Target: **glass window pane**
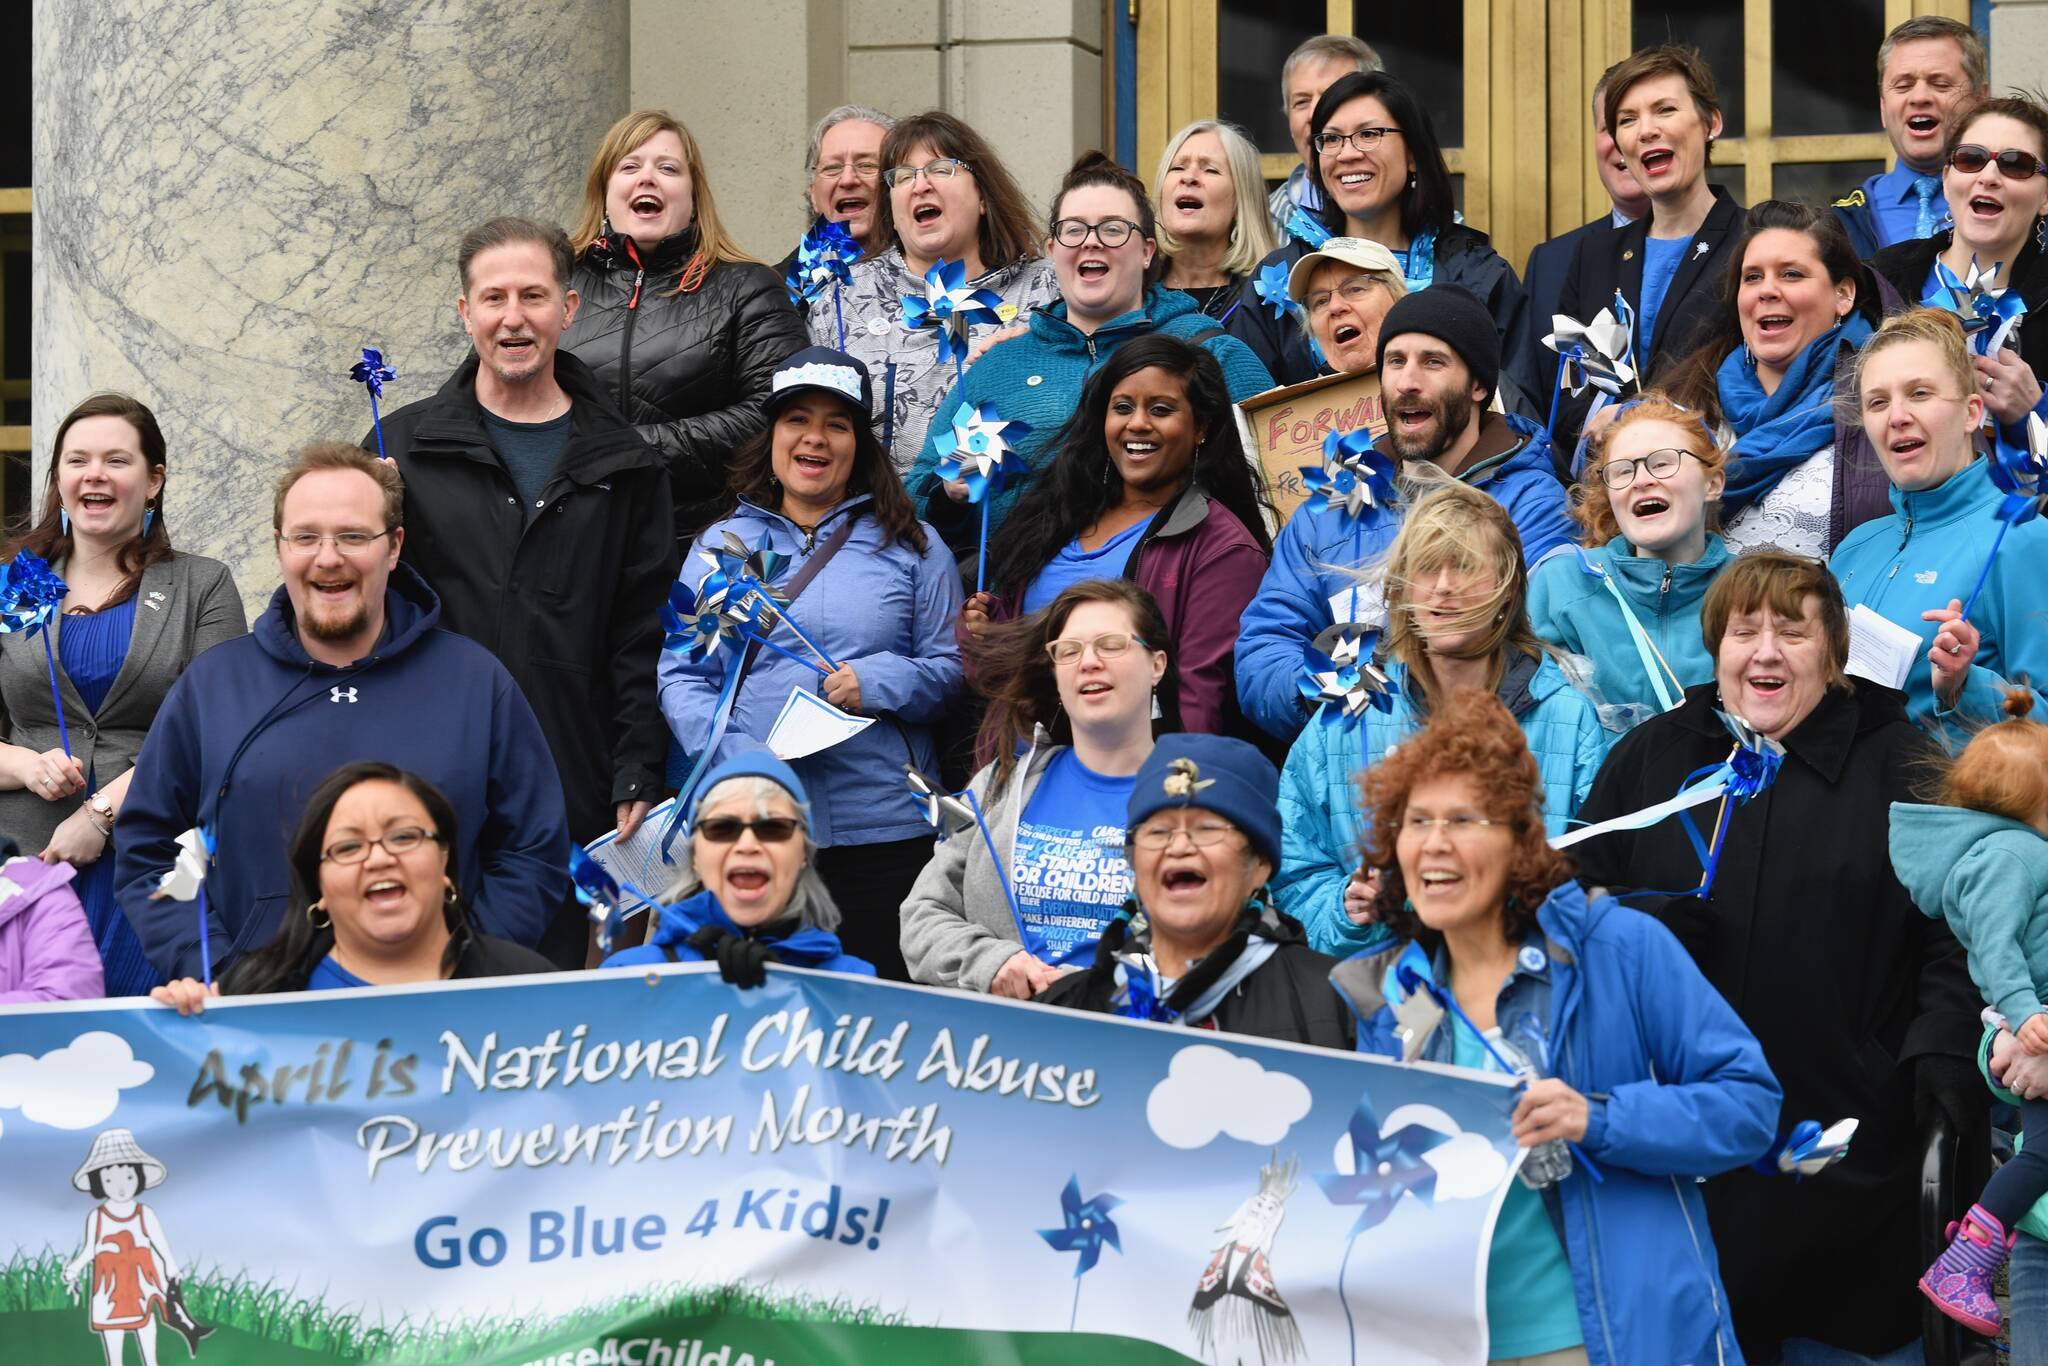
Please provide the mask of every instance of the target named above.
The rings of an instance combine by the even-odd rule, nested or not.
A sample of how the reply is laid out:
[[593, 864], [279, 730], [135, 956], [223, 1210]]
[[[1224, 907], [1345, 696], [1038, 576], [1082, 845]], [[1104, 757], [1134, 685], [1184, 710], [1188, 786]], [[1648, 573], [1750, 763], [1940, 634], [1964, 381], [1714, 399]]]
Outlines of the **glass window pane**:
[[1740, 165], [1710, 166], [1707, 177], [1709, 184], [1724, 186], [1738, 204], [1746, 205], [1748, 201], [1745, 192], [1746, 168]]
[[1884, 33], [1884, 0], [1833, 0], [1825, 6], [1780, 1], [1773, 6], [1772, 29], [1773, 60], [1772, 105], [1774, 132], [1779, 136], [1865, 133], [1879, 131], [1878, 92], [1873, 60]]
[[[1724, 137], [1742, 137], [1744, 87], [1743, 0], [1692, 0], [1688, 3], [1670, 3], [1666, 0], [1635, 0], [1633, 7], [1633, 37], [1637, 47], [1666, 43], [1688, 44], [1699, 48], [1716, 81], [1718, 102], [1724, 117]], [[1846, 49], [1831, 41], [1826, 50], [1840, 64]], [[1776, 8], [1789, 8], [1796, 0], [1780, 0]], [[1831, 15], [1835, 5], [1813, 7]], [[1867, 48], [1874, 58], [1876, 40]]]
[[1801, 202], [1824, 209], [1855, 188], [1864, 179], [1885, 169], [1882, 160], [1844, 162], [1780, 163], [1773, 167], [1773, 198]]
[[1463, 146], [1465, 140], [1463, 94], [1464, 59], [1463, 0], [1437, 0], [1431, 4], [1389, 4], [1382, 0], [1362, 0], [1354, 6], [1354, 31], [1378, 52], [1385, 70], [1415, 91], [1429, 113], [1441, 145], [1447, 148]]
[[1323, 0], [1219, 0], [1217, 41], [1218, 117], [1243, 126], [1263, 153], [1292, 155], [1293, 145], [1282, 106], [1281, 75], [1287, 56], [1304, 40], [1324, 31], [1328, 11]]

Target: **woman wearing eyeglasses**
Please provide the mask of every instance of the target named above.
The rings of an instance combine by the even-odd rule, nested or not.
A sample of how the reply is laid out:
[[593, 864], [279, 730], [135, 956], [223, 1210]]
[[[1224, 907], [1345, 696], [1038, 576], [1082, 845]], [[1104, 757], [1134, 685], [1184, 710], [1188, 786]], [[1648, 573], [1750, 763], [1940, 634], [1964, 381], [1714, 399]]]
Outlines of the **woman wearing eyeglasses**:
[[1602, 720], [1610, 731], [1620, 732], [1682, 703], [1685, 688], [1710, 680], [1714, 663], [1700, 635], [1699, 612], [1705, 593], [1730, 558], [1718, 529], [1717, 505], [1726, 480], [1724, 455], [1698, 418], [1654, 394], [1631, 407], [1596, 436], [1571, 501], [1571, 513], [1582, 529], [1583, 549], [1543, 559], [1530, 576], [1528, 608], [1531, 628], [1540, 639], [1588, 662]]
[[906, 486], [922, 512], [954, 546], [970, 550], [977, 544], [980, 509], [968, 503], [966, 485], [937, 479], [938, 438], [963, 410], [990, 403], [1000, 418], [1028, 423], [1031, 432], [1012, 443], [1002, 488], [993, 494], [988, 518], [992, 537], [1037, 475], [1063, 424], [1074, 417], [1087, 381], [1121, 345], [1157, 333], [1203, 346], [1219, 364], [1232, 402], [1270, 388], [1270, 377], [1243, 343], [1223, 332], [1187, 295], [1148, 283], [1157, 243], [1154, 210], [1142, 182], [1098, 152], [1090, 152], [1069, 171], [1052, 204], [1047, 244], [1058, 279], [1061, 299], [1032, 315], [1027, 332], [993, 346], [942, 401]]
[[902, 907], [902, 947], [913, 981], [1027, 1000], [1056, 980], [1063, 967], [1087, 963], [1104, 925], [1129, 893], [1130, 875], [1120, 842], [1104, 835], [1121, 829], [1135, 773], [1153, 748], [1155, 700], [1172, 709], [1175, 673], [1169, 630], [1150, 594], [1122, 579], [1093, 579], [1065, 588], [1042, 613], [990, 628], [968, 648], [979, 688], [993, 702], [983, 726], [984, 748], [995, 756], [970, 784], [994, 842], [994, 852], [975, 827], [962, 828], [941, 843]]
[[2009, 440], [2024, 446], [2023, 424], [2029, 411], [2048, 412], [2037, 368], [2048, 361], [2048, 218], [2048, 110], [2028, 97], [2010, 96], [1980, 102], [1958, 120], [1951, 134], [1941, 181], [1952, 225], [1927, 239], [1902, 242], [1878, 252], [1870, 264], [1907, 299], [1957, 312], [1958, 306], [1941, 276], [1944, 269], [1956, 281], [1968, 280], [1973, 260], [1980, 271], [1999, 266], [1994, 284], [2001, 293], [2016, 289], [2028, 310], [2012, 334], [2014, 343], [1989, 356], [1971, 355], [1984, 404]]
[[[925, 275], [938, 261], [964, 265], [967, 286], [999, 295], [1002, 322], [1014, 322], [1054, 301], [1058, 292], [1050, 266], [1043, 260], [1027, 199], [993, 149], [975, 130], [951, 114], [933, 110], [906, 118], [889, 129], [881, 144], [875, 234], [882, 249], [855, 262], [852, 283], [842, 289], [837, 314], [828, 300], [810, 310], [807, 323], [812, 341], [860, 358], [873, 376], [877, 399], [874, 429], [899, 474], [908, 470], [924, 447], [934, 411], [955, 381], [955, 364], [940, 357], [938, 335], [930, 328], [909, 328], [903, 320], [903, 300], [926, 297]], [[970, 324], [971, 341], [996, 332], [996, 324]]]
[[351, 763], [333, 772], [313, 791], [288, 849], [292, 892], [276, 935], [267, 945], [235, 961], [210, 989], [196, 978], [179, 978], [150, 992], [154, 999], [187, 1015], [202, 1011], [209, 995], [250, 995], [552, 972], [553, 964], [531, 949], [476, 931], [451, 867], [449, 851], [459, 843], [455, 811], [447, 798], [426, 780], [384, 762]]
[[662, 895], [664, 910], [647, 943], [611, 954], [604, 967], [644, 966], [666, 962], [716, 961], [725, 980], [745, 989], [762, 985], [767, 962], [874, 977], [873, 965], [845, 953], [835, 933], [841, 916], [816, 868], [818, 850], [810, 836], [810, 805], [803, 783], [786, 763], [758, 750], [723, 762], [707, 775], [691, 812], [687, 856], [678, 879]]
[[[1295, 236], [1266, 258], [1242, 288], [1239, 303], [1230, 318], [1230, 332], [1248, 343], [1279, 384], [1294, 384], [1314, 377], [1328, 355], [1315, 355], [1297, 320], [1281, 310], [1291, 267], [1329, 236], [1361, 238], [1390, 249], [1410, 292], [1446, 282], [1462, 286], [1485, 304], [1507, 346], [1519, 345], [1524, 292], [1513, 268], [1493, 249], [1486, 234], [1458, 220], [1450, 174], [1428, 112], [1409, 87], [1383, 72], [1348, 74], [1323, 91], [1311, 119], [1309, 175], [1323, 205], [1313, 220], [1298, 210]], [[1511, 354], [1506, 371], [1520, 374]]]

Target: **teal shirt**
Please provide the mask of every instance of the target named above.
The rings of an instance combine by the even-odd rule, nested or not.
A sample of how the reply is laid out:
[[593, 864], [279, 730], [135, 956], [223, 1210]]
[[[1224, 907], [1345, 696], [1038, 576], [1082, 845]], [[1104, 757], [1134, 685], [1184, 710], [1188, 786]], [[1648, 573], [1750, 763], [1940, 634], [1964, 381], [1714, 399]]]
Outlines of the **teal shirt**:
[[2048, 840], [2030, 826], [2001, 816], [1967, 808], [1894, 802], [1889, 815], [1889, 854], [1896, 875], [1923, 914], [1946, 922], [1966, 951], [1969, 972], [1984, 1001], [2004, 1015], [2015, 1032], [2027, 1018], [2042, 1011], [2048, 985]]

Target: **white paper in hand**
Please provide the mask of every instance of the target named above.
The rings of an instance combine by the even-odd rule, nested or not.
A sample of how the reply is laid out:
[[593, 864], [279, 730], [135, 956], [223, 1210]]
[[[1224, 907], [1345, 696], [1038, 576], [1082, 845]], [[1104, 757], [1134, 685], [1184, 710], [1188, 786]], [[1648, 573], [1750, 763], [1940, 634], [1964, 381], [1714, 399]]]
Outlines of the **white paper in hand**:
[[[674, 879], [678, 870], [676, 864], [663, 862], [660, 852], [661, 833], [677, 800], [672, 797], [650, 809], [640, 826], [629, 839], [620, 840], [615, 829], [589, 843], [585, 851], [622, 885], [630, 884], [650, 896], [659, 896]], [[685, 853], [681, 834], [671, 852], [678, 857]], [[642, 910], [628, 897], [628, 917]]]
[[1903, 690], [1913, 667], [1922, 657], [1925, 648], [1918, 634], [1886, 618], [1863, 604], [1857, 604], [1849, 613], [1850, 640], [1845, 672], [1888, 688]]
[[766, 738], [767, 747], [779, 758], [787, 761], [814, 754], [850, 739], [873, 724], [873, 719], [855, 716], [837, 709], [815, 694], [795, 687]]

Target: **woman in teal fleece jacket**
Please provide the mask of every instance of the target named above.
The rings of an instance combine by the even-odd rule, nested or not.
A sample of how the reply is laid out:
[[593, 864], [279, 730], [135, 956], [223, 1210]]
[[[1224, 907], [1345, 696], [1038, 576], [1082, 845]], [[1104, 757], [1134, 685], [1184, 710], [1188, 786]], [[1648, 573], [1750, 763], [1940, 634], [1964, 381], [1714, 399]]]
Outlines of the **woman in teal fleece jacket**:
[[1014, 505], [1061, 425], [1076, 413], [1086, 379], [1120, 344], [1157, 331], [1202, 345], [1219, 360], [1233, 402], [1266, 390], [1273, 382], [1250, 348], [1202, 314], [1190, 296], [1145, 283], [1156, 250], [1154, 210], [1141, 182], [1094, 152], [1071, 169], [1053, 203], [1047, 249], [1057, 275], [1062, 299], [1031, 314], [1027, 333], [991, 345], [938, 405], [924, 447], [905, 481], [921, 516], [940, 529], [951, 545], [973, 547], [981, 510], [966, 504], [964, 487], [949, 487], [936, 475], [940, 437], [949, 433], [960, 410], [988, 402], [1002, 420], [1028, 423], [1031, 433], [1011, 443], [1002, 487], [990, 496], [989, 525], [991, 535]]
[[1383, 925], [1354, 923], [1351, 913], [1369, 904], [1372, 889], [1362, 877], [1356, 776], [1420, 729], [1457, 688], [1481, 688], [1496, 695], [1516, 719], [1541, 771], [1546, 828], [1560, 835], [1592, 783], [1609, 743], [1592, 701], [1569, 683], [1553, 657], [1530, 631], [1525, 609], [1528, 581], [1513, 523], [1495, 500], [1461, 483], [1449, 482], [1415, 504], [1390, 552], [1386, 570], [1388, 616], [1383, 648], [1392, 693], [1390, 710], [1369, 709], [1355, 727], [1323, 716], [1308, 722], [1289, 754], [1281, 779], [1282, 861], [1272, 883], [1278, 907], [1302, 922], [1312, 947], [1341, 956], [1371, 947], [1387, 937]]
[[1631, 406], [1597, 437], [1572, 500], [1571, 513], [1585, 531], [1585, 549], [1539, 562], [1531, 574], [1528, 617], [1536, 636], [1590, 664], [1590, 691], [1599, 699], [1602, 723], [1617, 734], [1682, 702], [1685, 688], [1710, 680], [1715, 667], [1700, 630], [1700, 609], [1707, 590], [1730, 557], [1718, 531], [1715, 507], [1725, 482], [1725, 456], [1696, 417], [1655, 395]]

